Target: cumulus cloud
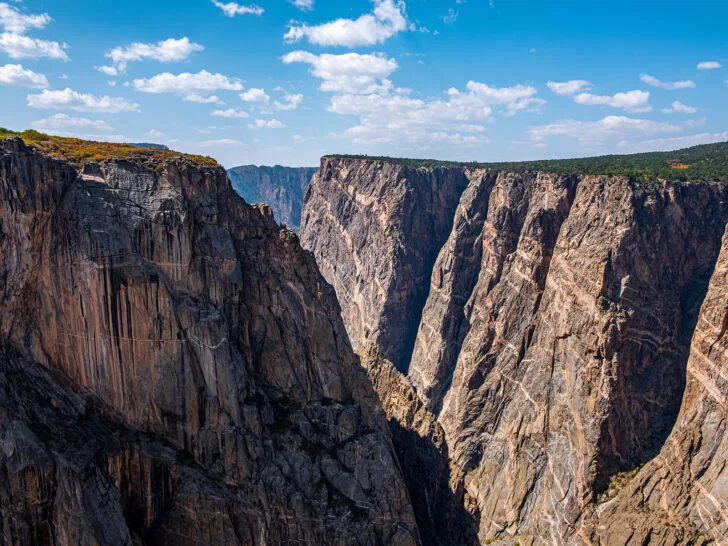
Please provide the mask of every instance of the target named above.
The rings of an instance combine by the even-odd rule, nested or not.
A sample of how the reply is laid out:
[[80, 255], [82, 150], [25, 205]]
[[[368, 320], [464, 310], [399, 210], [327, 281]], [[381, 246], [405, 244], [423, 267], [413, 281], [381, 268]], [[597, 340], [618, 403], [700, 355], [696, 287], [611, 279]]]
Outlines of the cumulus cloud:
[[105, 57], [111, 59], [113, 65], [97, 67], [100, 71], [110, 76], [114, 76], [125, 71], [129, 62], [137, 62], [145, 60], [155, 60], [163, 63], [178, 62], [185, 60], [193, 53], [205, 49], [202, 45], [190, 41], [186, 36], [180, 39], [169, 39], [160, 41], [155, 44], [148, 44], [136, 42], [124, 47], [117, 47], [106, 53]]
[[571, 96], [583, 91], [590, 89], [593, 85], [591, 83], [585, 80], [573, 80], [565, 82], [558, 82], [548, 81], [547, 84], [548, 88], [553, 92], [559, 95], [566, 96]]
[[529, 130], [530, 140], [541, 141], [552, 136], [566, 136], [576, 138], [581, 142], [598, 143], [607, 140], [621, 140], [628, 137], [639, 136], [649, 136], [660, 133], [680, 132], [682, 128], [680, 126], [664, 122], [660, 122], [623, 116], [608, 116], [596, 122], [588, 122], [572, 120], [564, 120], [542, 126], [534, 127]]
[[41, 29], [45, 27], [52, 21], [51, 17], [47, 14], [32, 15], [21, 13], [19, 9], [6, 3], [0, 3], [0, 25], [9, 32], [22, 34], [31, 29]]
[[273, 108], [276, 110], [285, 111], [294, 110], [302, 103], [304, 96], [300, 93], [292, 94], [284, 91], [283, 101], [277, 100], [273, 102]]
[[545, 102], [535, 96], [537, 92], [533, 87], [521, 85], [503, 88], [492, 87], [479, 82], [469, 81], [464, 92], [452, 87], [446, 92], [447, 99], [438, 98], [427, 100], [411, 97], [409, 91], [401, 90], [385, 94], [346, 94], [333, 96], [328, 110], [337, 114], [359, 116], [359, 124], [347, 130], [339, 136], [352, 139], [355, 144], [398, 142], [445, 142], [471, 145], [486, 142], [482, 135], [485, 131], [484, 123], [490, 120], [495, 109], [508, 116], [525, 109], [535, 110]]
[[62, 90], [45, 90], [38, 94], [32, 94], [27, 96], [28, 104], [32, 108], [55, 109], [67, 109], [79, 111], [114, 113], [139, 111], [139, 105], [120, 97], [98, 96], [76, 92], [69, 88]]
[[304, 51], [293, 51], [283, 56], [282, 60], [285, 64], [298, 63], [310, 64], [312, 75], [322, 80], [320, 87], [321, 91], [347, 93], [372, 93], [381, 92], [391, 89], [392, 83], [386, 78], [399, 67], [397, 63], [393, 58], [386, 58], [382, 53], [367, 54], [349, 53], [340, 55], [328, 54], [317, 55]]
[[674, 101], [670, 108], [663, 108], [661, 111], [664, 113], [669, 114], [676, 113], [693, 114], [697, 112], [697, 109], [694, 107], [688, 106], [684, 104], [679, 101]]
[[313, 11], [314, 0], [292, 0], [293, 5], [302, 11]]
[[113, 127], [103, 120], [96, 120], [80, 117], [73, 117], [62, 113], [47, 118], [36, 121], [31, 124], [33, 128], [42, 131], [57, 131], [71, 128], [76, 129], [81, 128], [86, 130], [109, 131], [114, 131]]
[[151, 129], [145, 133], [145, 136], [153, 138], [157, 138], [165, 136], [164, 135], [164, 133], [158, 130], [154, 129]]
[[710, 70], [722, 68], [722, 64], [720, 62], [714, 61], [702, 61], [704, 62], [699, 62], [697, 65], [697, 69], [700, 70]]
[[664, 82], [648, 74], [641, 74], [640, 79], [645, 83], [651, 86], [671, 90], [676, 90], [690, 88], [695, 88], [696, 86], [694, 82], [690, 80], [677, 81], [673, 82]]
[[261, 7], [254, 4], [248, 5], [242, 5], [235, 2], [223, 3], [216, 0], [212, 0], [212, 3], [223, 11], [225, 15], [232, 18], [237, 15], [250, 14], [261, 16], [265, 10]]
[[5, 32], [0, 35], [0, 50], [9, 56], [14, 59], [30, 58], [31, 59], [48, 58], [68, 61], [69, 58], [66, 52], [68, 45], [52, 41], [37, 39], [20, 34], [9, 32]]
[[0, 84], [28, 88], [47, 88], [49, 84], [45, 75], [26, 69], [21, 64], [8, 64], [0, 67]]
[[645, 91], [633, 90], [632, 91], [617, 93], [611, 96], [596, 95], [589, 93], [579, 93], [573, 97], [574, 102], [583, 105], [604, 105], [625, 110], [631, 112], [647, 112], [653, 110], [649, 103], [650, 93]]
[[261, 119], [256, 119], [253, 123], [248, 125], [248, 129], [255, 129], [266, 128], [275, 129], [284, 128], [287, 126], [276, 119], [265, 120]]
[[235, 109], [229, 108], [231, 109], [222, 110], [220, 109], [212, 111], [211, 115], [213, 116], [227, 118], [237, 118], [241, 119], [250, 117], [248, 113], [242, 110]]
[[230, 78], [219, 73], [213, 73], [203, 70], [197, 73], [183, 73], [176, 75], [169, 73], [162, 73], [146, 79], [135, 79], [132, 83], [133, 87], [139, 91], [147, 93], [168, 93], [178, 96], [187, 101], [202, 103], [218, 103], [222, 102], [213, 93], [219, 90], [229, 90], [238, 91], [243, 89], [241, 81], [236, 78]]
[[375, 7], [372, 13], [363, 15], [356, 19], [339, 19], [318, 25], [311, 26], [304, 23], [290, 25], [288, 31], [284, 36], [285, 41], [291, 43], [306, 39], [309, 43], [322, 46], [341, 46], [348, 47], [367, 46], [382, 43], [393, 36], [408, 29], [409, 25], [406, 15], [406, 7], [404, 2], [392, 0], [374, 0]]
[[264, 103], [268, 102], [270, 98], [268, 94], [266, 94], [265, 90], [260, 88], [251, 88], [246, 90], [240, 94], [240, 99], [246, 102], [259, 103]]

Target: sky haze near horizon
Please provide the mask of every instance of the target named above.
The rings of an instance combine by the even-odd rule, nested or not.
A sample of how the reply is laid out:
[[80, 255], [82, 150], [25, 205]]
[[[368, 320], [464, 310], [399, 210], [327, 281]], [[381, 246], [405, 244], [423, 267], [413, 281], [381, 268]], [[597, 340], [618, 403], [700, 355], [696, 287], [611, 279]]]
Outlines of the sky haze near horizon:
[[372, 0], [284, 0], [106, 1], [80, 6], [64, 0], [0, 1], [0, 126], [99, 140], [160, 143], [181, 151], [211, 155], [227, 167], [245, 164], [317, 165], [321, 154], [342, 153], [400, 156], [465, 161], [509, 161], [673, 149], [728, 139], [728, 41], [725, 37], [728, 3], [716, 1], [584, 0]]

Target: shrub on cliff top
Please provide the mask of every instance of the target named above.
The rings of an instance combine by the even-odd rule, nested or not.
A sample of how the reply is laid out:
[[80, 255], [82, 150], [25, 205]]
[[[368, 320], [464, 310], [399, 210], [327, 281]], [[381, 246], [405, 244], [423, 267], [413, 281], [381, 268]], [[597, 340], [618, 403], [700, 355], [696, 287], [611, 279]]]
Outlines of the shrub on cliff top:
[[98, 162], [109, 159], [120, 159], [148, 161], [158, 161], [184, 157], [201, 166], [216, 167], [220, 165], [213, 159], [202, 155], [186, 154], [159, 148], [143, 148], [129, 144], [89, 141], [80, 139], [48, 135], [35, 130], [28, 130], [21, 132], [17, 132], [0, 127], [0, 139], [11, 137], [21, 137], [26, 144], [31, 145], [53, 156], [77, 163], [82, 163], [94, 161]]

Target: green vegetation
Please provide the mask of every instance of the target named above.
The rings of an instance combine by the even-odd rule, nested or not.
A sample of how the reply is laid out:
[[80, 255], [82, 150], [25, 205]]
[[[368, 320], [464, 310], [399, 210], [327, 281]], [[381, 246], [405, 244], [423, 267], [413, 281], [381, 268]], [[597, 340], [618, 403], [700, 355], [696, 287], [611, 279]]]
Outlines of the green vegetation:
[[643, 465], [640, 465], [630, 471], [620, 472], [611, 477], [607, 490], [600, 494], [597, 500], [598, 504], [606, 502], [614, 498], [618, 494], [620, 490], [627, 486], [632, 479], [636, 476], [638, 472], [642, 469]]
[[205, 156], [184, 154], [160, 148], [144, 148], [137, 145], [90, 141], [49, 135], [33, 130], [17, 132], [0, 127], [0, 139], [12, 137], [20, 137], [26, 144], [31, 145], [55, 157], [67, 160], [73, 163], [98, 162], [109, 159], [118, 159], [135, 160], [143, 162], [158, 162], [163, 160], [184, 157], [198, 165], [208, 167], [220, 167], [214, 159]]
[[661, 179], [669, 181], [717, 181], [728, 182], [728, 142], [696, 146], [671, 152], [654, 152], [626, 155], [611, 155], [585, 158], [510, 162], [496, 162], [490, 163], [472, 162], [468, 163], [431, 160], [349, 155], [331, 155], [326, 157], [340, 158], [364, 159], [389, 162], [404, 165], [408, 167], [430, 169], [438, 167], [459, 166], [467, 168], [482, 168], [494, 171], [522, 172], [549, 172], [557, 174], [583, 174], [625, 176], [637, 181], [645, 181]]

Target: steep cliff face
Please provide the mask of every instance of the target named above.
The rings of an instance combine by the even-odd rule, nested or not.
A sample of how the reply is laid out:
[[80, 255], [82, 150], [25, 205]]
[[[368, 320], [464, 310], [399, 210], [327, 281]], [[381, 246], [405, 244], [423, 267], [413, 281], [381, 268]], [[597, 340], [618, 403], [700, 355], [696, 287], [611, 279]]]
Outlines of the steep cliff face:
[[468, 180], [463, 169], [409, 169], [400, 165], [374, 160], [359, 160], [324, 158], [307, 192], [301, 232], [302, 246], [314, 252], [324, 277], [331, 282], [343, 303], [342, 313], [352, 343], [355, 348], [374, 342], [385, 357], [400, 370], [406, 371], [414, 342], [433, 264], [452, 224], [452, 216]]
[[410, 502], [378, 402], [348, 341], [334, 294], [292, 232], [278, 229], [267, 206], [250, 207], [234, 194], [223, 169], [203, 166], [185, 157], [154, 161], [110, 159], [80, 167], [47, 156], [15, 139], [0, 142], [0, 373], [3, 379], [0, 394], [0, 537], [4, 543], [88, 544], [319, 544], [416, 544], [418, 535]]
[[674, 429], [658, 456], [647, 464], [615, 499], [601, 507], [596, 525], [596, 536], [603, 544], [626, 545], [650, 543], [659, 544], [723, 544], [728, 536], [728, 435], [726, 431], [728, 416], [728, 344], [726, 333], [728, 326], [728, 231], [723, 239], [722, 249], [699, 315], [687, 367], [687, 385], [680, 412]]
[[[668, 439], [683, 397], [690, 344], [708, 281], [723, 282], [713, 273], [728, 215], [727, 190], [721, 183], [633, 182], [623, 177], [516, 173], [440, 167], [440, 176], [453, 181], [462, 173], [468, 182], [448, 227], [443, 220], [439, 233], [423, 238], [399, 222], [386, 233], [389, 239], [420, 247], [440, 242], [433, 268], [421, 270], [429, 279], [426, 302], [399, 321], [419, 323], [411, 358], [397, 367], [406, 370], [419, 398], [437, 418], [445, 434], [447, 452], [466, 492], [454, 502], [464, 502], [479, 528], [479, 539], [545, 543], [641, 543], [637, 537], [669, 537], [658, 543], [672, 544], [663, 510], [647, 524], [636, 497], [652, 493], [656, 504], [660, 489], [647, 483], [627, 501], [625, 488], [610, 505], [631, 510], [630, 521], [600, 505], [615, 476], [629, 475], [674, 443], [675, 433]], [[389, 194], [393, 166], [351, 159], [322, 163], [321, 176], [314, 179], [305, 205], [301, 239], [313, 252], [340, 299], [345, 323], [355, 343], [362, 338], [362, 324], [376, 323], [388, 308], [386, 292], [351, 291], [353, 278], [363, 287], [367, 275], [387, 269], [387, 279], [410, 277], [413, 266], [387, 258], [389, 246], [377, 226], [388, 222], [386, 205], [358, 206], [361, 188], [388, 204], [400, 196]], [[684, 462], [697, 452], [698, 420], [709, 419], [715, 448], [723, 441], [722, 425], [712, 423], [719, 413], [706, 416], [703, 409], [690, 428], [692, 444], [677, 457]], [[726, 457], [720, 454], [714, 463], [713, 517], [725, 517], [728, 494], [717, 476]], [[378, 389], [391, 418], [398, 416], [394, 408], [408, 404], [400, 389]], [[707, 496], [692, 507], [670, 513], [695, 519]], [[677, 484], [696, 484], [695, 476], [682, 471]], [[413, 172], [397, 163], [400, 178], [409, 178]], [[631, 535], [624, 529], [628, 520], [632, 529], [653, 529]], [[726, 398], [725, 384], [713, 389]], [[360, 183], [352, 173], [367, 172]], [[323, 165], [339, 171], [326, 174]]]
[[291, 229], [295, 231], [300, 228], [303, 198], [316, 168], [298, 168], [284, 167], [277, 165], [272, 167], [248, 165], [232, 168], [227, 171], [234, 188], [248, 203], [265, 203], [270, 206], [277, 222], [284, 223]]

